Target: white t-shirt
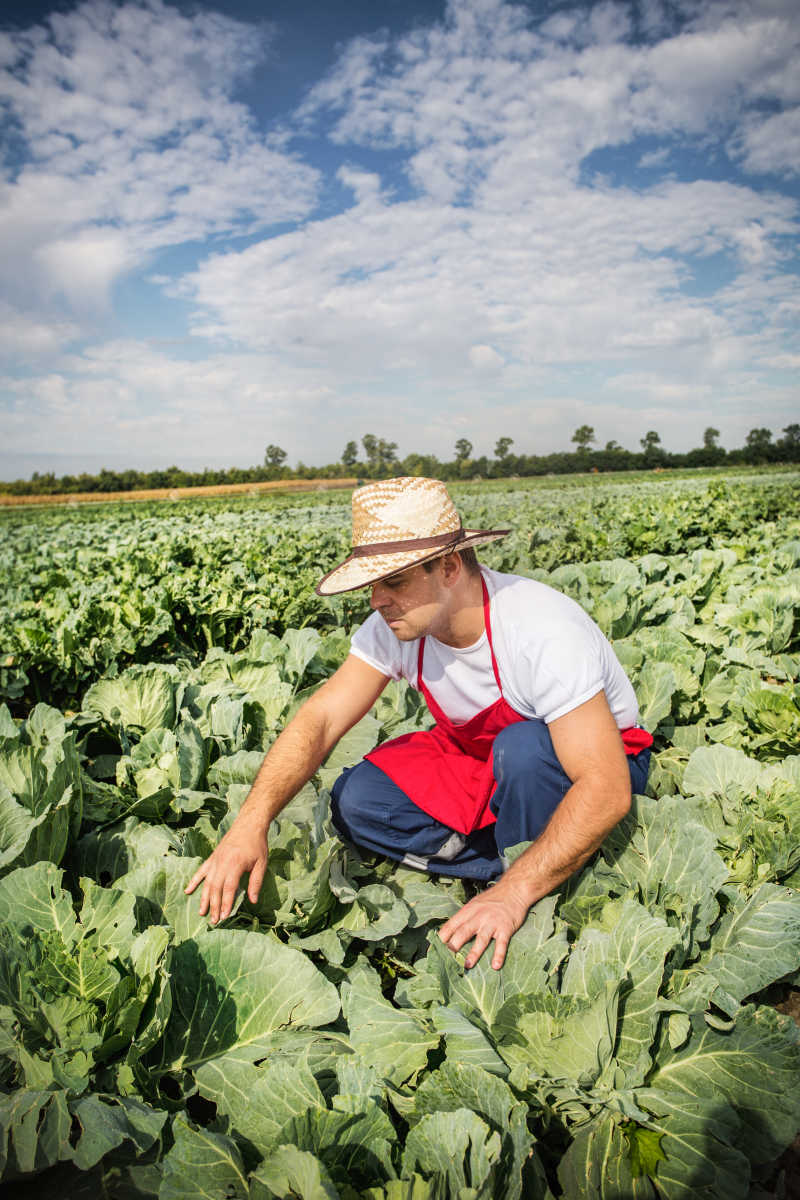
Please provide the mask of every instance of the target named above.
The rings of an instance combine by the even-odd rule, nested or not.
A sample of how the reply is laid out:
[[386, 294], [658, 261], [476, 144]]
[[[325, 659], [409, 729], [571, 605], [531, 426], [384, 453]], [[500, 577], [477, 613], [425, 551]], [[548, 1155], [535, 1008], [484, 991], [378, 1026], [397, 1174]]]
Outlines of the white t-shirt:
[[[619, 729], [634, 726], [639, 715], [635, 693], [608, 640], [578, 603], [541, 582], [481, 567], [489, 595], [492, 637], [504, 698], [519, 715], [549, 723], [571, 711], [603, 690]], [[461, 724], [496, 701], [500, 695], [492, 667], [489, 643], [485, 631], [475, 643], [459, 650], [430, 636], [425, 639], [423, 674], [425, 685], [451, 721]], [[380, 672], [418, 687], [417, 672], [419, 640], [400, 642], [377, 611], [352, 635], [351, 652]]]

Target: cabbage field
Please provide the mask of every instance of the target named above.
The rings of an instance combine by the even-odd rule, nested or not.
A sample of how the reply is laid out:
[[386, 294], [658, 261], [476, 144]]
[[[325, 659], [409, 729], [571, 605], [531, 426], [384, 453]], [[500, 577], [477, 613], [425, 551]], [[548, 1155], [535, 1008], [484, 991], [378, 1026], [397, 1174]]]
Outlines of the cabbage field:
[[383, 739], [429, 722], [415, 690], [393, 682], [273, 826], [269, 872], [257, 906], [244, 901], [214, 929], [182, 889], [235, 816], [266, 750], [296, 706], [345, 658], [351, 629], [368, 614], [366, 593], [317, 598], [314, 582], [349, 550], [349, 494], [0, 511], [0, 1177], [3, 1197], [302, 1200], [580, 1200], [765, 1200], [792, 1194], [790, 1147], [800, 1127], [800, 1034], [788, 1010], [800, 983], [800, 474], [777, 473], [471, 484], [452, 488], [468, 526], [513, 526], [513, 535], [481, 550], [487, 565], [539, 578], [580, 601], [610, 638], [637, 691], [643, 723], [656, 737], [648, 790], [581, 874], [533, 908], [499, 973], [484, 959], [468, 973], [435, 935], [472, 886], [400, 868], [341, 843], [329, 824], [327, 790], [339, 772]]

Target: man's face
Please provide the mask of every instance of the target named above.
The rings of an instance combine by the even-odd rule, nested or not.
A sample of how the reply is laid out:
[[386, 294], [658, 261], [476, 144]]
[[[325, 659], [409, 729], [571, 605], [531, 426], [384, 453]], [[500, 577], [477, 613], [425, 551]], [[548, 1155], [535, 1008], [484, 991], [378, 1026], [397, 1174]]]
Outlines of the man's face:
[[379, 613], [400, 641], [410, 641], [432, 632], [440, 620], [450, 594], [443, 582], [441, 560], [436, 560], [432, 571], [426, 572], [422, 566], [416, 566], [373, 585], [370, 600], [371, 607]]

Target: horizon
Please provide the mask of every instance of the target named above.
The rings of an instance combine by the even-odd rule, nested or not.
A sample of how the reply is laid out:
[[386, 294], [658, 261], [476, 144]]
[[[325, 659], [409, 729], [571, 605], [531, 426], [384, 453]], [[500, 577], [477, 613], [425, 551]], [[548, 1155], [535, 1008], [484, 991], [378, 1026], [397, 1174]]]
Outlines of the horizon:
[[[263, 454], [260, 462], [232, 463], [214, 466], [207, 462], [167, 461], [153, 465], [143, 466], [127, 462], [113, 467], [99, 454], [97, 462], [87, 467], [61, 470], [58, 463], [51, 469], [43, 470], [34, 465], [29, 474], [13, 477], [3, 475], [3, 461], [7, 456], [0, 452], [0, 485], [29, 481], [51, 474], [59, 478], [84, 474], [95, 477], [103, 470], [121, 474], [129, 470], [143, 474], [172, 469], [191, 474], [209, 471], [253, 470], [262, 468], [265, 464]], [[545, 457], [549, 455], [572, 455], [579, 452], [573, 444], [540, 454], [534, 450], [518, 447], [515, 442], [509, 449], [509, 457]], [[311, 469], [339, 465], [342, 461], [341, 453], [338, 458], [320, 462], [285, 462], [280, 465], [293, 472], [303, 468]], [[408, 455], [434, 456], [443, 464], [456, 461], [455, 450], [449, 458], [440, 458], [429, 451], [421, 449], [404, 450], [398, 447], [395, 463], [401, 464]], [[482, 458], [498, 461], [492, 450], [480, 453], [474, 446], [468, 460], [474, 462]], [[588, 453], [611, 453], [599, 437], [588, 449]], [[715, 446], [727, 455], [745, 449], [745, 445], [725, 447], [717, 437]], [[688, 453], [673, 449], [662, 440], [656, 448], [666, 455]], [[360, 439], [358, 439], [359, 457], [355, 465], [366, 466], [367, 459]], [[643, 454], [643, 447], [617, 446], [618, 450], [630, 454]], [[772, 445], [776, 445], [784, 431], [772, 430]], [[706, 466], [700, 466], [696, 469], [711, 469]], [[50, 457], [42, 456], [47, 462], [51, 461]], [[620, 470], [640, 470], [635, 467]], [[700, 445], [688, 449], [701, 449]]]

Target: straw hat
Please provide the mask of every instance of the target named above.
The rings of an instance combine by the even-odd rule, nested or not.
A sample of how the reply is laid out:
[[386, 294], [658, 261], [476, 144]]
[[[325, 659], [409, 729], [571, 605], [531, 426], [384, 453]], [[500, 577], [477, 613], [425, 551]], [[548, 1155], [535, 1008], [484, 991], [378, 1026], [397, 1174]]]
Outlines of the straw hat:
[[316, 589], [319, 595], [331, 595], [358, 589], [379, 581], [410, 567], [454, 550], [461, 550], [498, 539], [508, 534], [510, 530], [465, 530], [443, 483], [435, 479], [414, 477], [401, 477], [379, 481], [355, 490], [352, 497], [353, 549], [349, 557], [322, 578]]

